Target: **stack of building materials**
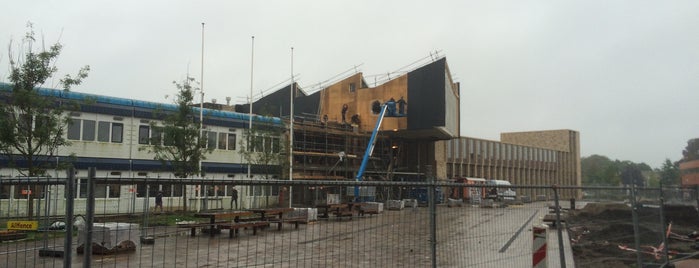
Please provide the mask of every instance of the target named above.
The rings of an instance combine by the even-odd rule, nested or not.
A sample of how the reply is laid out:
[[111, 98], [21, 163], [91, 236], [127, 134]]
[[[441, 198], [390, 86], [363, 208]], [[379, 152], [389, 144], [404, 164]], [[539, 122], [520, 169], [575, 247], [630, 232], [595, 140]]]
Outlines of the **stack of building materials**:
[[[123, 243], [127, 242], [129, 245], [138, 246], [140, 235], [140, 229], [138, 224], [110, 222], [110, 223], [93, 223], [92, 243], [99, 245], [107, 251], [106, 253], [117, 248]], [[78, 239], [78, 246], [81, 247], [87, 242], [87, 228], [79, 228]], [[96, 251], [98, 249], [92, 249]]]
[[416, 208], [418, 205], [418, 201], [415, 199], [403, 199], [403, 201], [405, 205], [405, 207], [410, 208]]
[[306, 223], [317, 221], [318, 216], [317, 209], [318, 208], [293, 208], [295, 209], [284, 216], [287, 218], [299, 218], [305, 220]]
[[494, 208], [495, 206], [495, 204], [493, 200], [491, 199], [485, 199], [483, 200], [482, 201], [480, 207], [489, 208]]
[[448, 198], [448, 202], [447, 203], [448, 207], [459, 207], [463, 206], [463, 200], [461, 199], [456, 199]]
[[532, 202], [531, 197], [527, 196], [521, 196], [520, 199], [523, 203], [530, 203]]
[[340, 204], [341, 202], [340, 194], [327, 194], [327, 197], [326, 204]]
[[387, 209], [390, 210], [400, 210], [404, 209], [405, 205], [405, 202], [402, 200], [387, 200], [386, 205]]

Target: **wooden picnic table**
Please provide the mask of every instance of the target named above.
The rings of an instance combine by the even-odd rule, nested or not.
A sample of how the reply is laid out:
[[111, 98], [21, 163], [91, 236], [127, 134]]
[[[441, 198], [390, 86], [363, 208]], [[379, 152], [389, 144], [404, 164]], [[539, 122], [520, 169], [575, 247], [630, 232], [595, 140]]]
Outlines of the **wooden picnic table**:
[[284, 216], [286, 215], [284, 214], [295, 210], [292, 208], [269, 208], [265, 209], [250, 209], [249, 211], [256, 213], [260, 215], [260, 220], [265, 221], [269, 223], [273, 223], [277, 224], [277, 230], [282, 230], [282, 225], [285, 223], [290, 223], [294, 224], [296, 229], [298, 229], [298, 225], [302, 220], [298, 218], [289, 218]]
[[255, 214], [250, 211], [207, 211], [205, 212], [200, 212], [195, 214], [194, 217], [202, 218], [206, 218], [210, 219], [210, 226], [211, 230], [210, 234], [213, 238], [215, 232], [213, 230], [216, 224], [217, 220], [224, 219], [228, 219], [233, 218], [233, 222], [239, 222], [241, 216], [249, 216]]
[[284, 212], [285, 213], [290, 212], [294, 210], [293, 208], [268, 208], [264, 209], [249, 209], [248, 211], [255, 213], [260, 215], [260, 220], [265, 221], [269, 219], [283, 219]]

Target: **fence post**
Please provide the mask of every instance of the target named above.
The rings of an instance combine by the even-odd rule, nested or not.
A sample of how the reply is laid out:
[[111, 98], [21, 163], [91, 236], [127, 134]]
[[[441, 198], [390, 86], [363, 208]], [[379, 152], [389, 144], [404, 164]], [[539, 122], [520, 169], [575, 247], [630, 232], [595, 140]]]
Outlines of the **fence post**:
[[96, 175], [96, 168], [92, 167], [88, 168], [87, 189], [86, 226], [86, 237], [84, 247], [84, 262], [83, 267], [91, 267], [92, 245], [93, 225], [95, 210], [94, 179]]
[[557, 184], [552, 186], [554, 193], [554, 197], [556, 217], [556, 221], [555, 225], [557, 229], [558, 243], [559, 249], [560, 267], [564, 268], [566, 267], [565, 256], [565, 250], [563, 242], [560, 215], [560, 204], [559, 199], [558, 188]]
[[435, 193], [436, 189], [436, 185], [435, 178], [431, 172], [431, 166], [427, 166], [426, 170], [429, 174], [428, 180], [431, 184], [427, 187], [428, 193], [429, 218], [430, 230], [430, 246], [432, 266], [433, 268], [437, 268], [437, 261], [436, 246], [437, 242], [436, 221], [436, 201], [437, 197]]
[[66, 217], [66, 222], [65, 227], [66, 233], [64, 243], [64, 253], [63, 258], [64, 268], [68, 268], [72, 267], [72, 248], [73, 226], [74, 204], [74, 197], [75, 185], [74, 187], [75, 172], [73, 167], [71, 167], [67, 170], [66, 195], [66, 205], [65, 209]]
[[636, 194], [636, 190], [635, 183], [631, 183], [631, 190], [632, 218], [634, 233], [635, 247], [636, 251], [637, 267], [642, 267], [642, 263], [640, 245], [640, 235], [638, 218], [637, 211]]
[[547, 261], [546, 257], [547, 253], [547, 229], [538, 227], [533, 227], [533, 236], [532, 259], [532, 268], [547, 268]]
[[668, 257], [667, 228], [665, 220], [664, 211], [664, 197], [662, 181], [661, 181], [659, 185], [659, 198], [660, 208], [659, 206], [660, 221], [662, 233], [663, 234], [662, 239], [664, 247], [663, 248], [663, 263], [667, 265], [669, 261]]

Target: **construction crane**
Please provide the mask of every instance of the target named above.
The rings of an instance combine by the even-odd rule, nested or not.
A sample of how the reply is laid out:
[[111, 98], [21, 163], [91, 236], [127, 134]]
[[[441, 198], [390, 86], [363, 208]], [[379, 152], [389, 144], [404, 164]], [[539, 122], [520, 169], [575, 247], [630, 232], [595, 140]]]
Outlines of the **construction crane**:
[[[386, 116], [392, 117], [395, 116], [395, 102], [389, 102], [389, 103], [381, 105], [381, 107], [376, 124], [374, 128], [367, 147], [360, 166], [355, 179], [357, 182], [362, 181], [363, 175], [366, 169], [367, 163], [373, 152], [375, 146], [377, 134], [384, 118]], [[359, 186], [355, 186], [354, 193], [355, 201], [358, 202], [360, 201], [360, 190]], [[389, 115], [386, 115], [387, 111], [389, 111]], [[392, 105], [394, 107], [388, 107]]]

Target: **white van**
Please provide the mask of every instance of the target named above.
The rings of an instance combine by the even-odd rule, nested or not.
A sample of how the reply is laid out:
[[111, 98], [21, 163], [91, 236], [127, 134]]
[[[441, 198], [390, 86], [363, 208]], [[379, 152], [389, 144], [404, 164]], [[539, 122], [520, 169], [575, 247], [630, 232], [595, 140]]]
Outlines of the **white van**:
[[507, 186], [511, 186], [511, 182], [504, 180], [488, 180], [486, 184], [494, 186], [500, 186], [491, 188], [488, 194], [488, 198], [502, 200], [507, 200], [514, 201], [516, 198], [516, 192], [510, 188], [505, 187]]

